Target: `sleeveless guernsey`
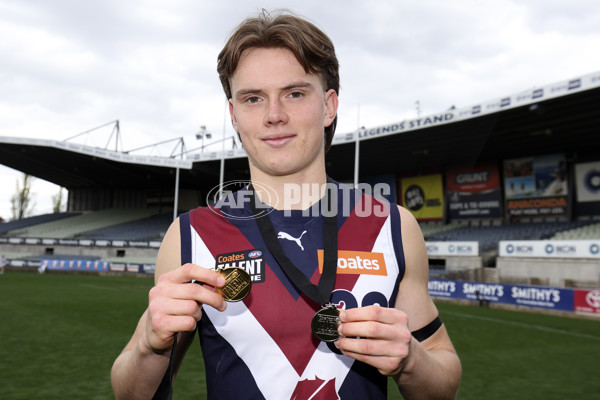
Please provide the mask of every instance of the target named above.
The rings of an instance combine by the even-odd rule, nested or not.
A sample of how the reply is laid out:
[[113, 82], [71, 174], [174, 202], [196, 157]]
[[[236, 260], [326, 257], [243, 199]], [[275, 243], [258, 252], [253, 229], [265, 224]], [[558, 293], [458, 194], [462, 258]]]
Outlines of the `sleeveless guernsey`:
[[[182, 263], [190, 262], [208, 268], [235, 266], [245, 268], [253, 280], [251, 294], [241, 302], [229, 303], [224, 313], [207, 306], [203, 308], [203, 316], [198, 326], [206, 373], [208, 398], [218, 400], [232, 399], [315, 400], [358, 399], [387, 399], [387, 379], [372, 367], [343, 355], [331, 344], [318, 341], [311, 332], [311, 319], [320, 306], [299, 292], [281, 269], [266, 247], [242, 191], [229, 195], [218, 207], [200, 207], [180, 216], [182, 251]], [[393, 307], [400, 281], [404, 273], [404, 260], [400, 229], [400, 216], [396, 206], [335, 182], [338, 207], [338, 263], [336, 281], [330, 300], [340, 308], [352, 308], [376, 304], [386, 307]], [[272, 221], [279, 240], [288, 258], [316, 285], [321, 275], [323, 247], [323, 218], [321, 214], [307, 216], [300, 210], [282, 211], [267, 209], [265, 213]], [[320, 201], [311, 210], [319, 210]]]

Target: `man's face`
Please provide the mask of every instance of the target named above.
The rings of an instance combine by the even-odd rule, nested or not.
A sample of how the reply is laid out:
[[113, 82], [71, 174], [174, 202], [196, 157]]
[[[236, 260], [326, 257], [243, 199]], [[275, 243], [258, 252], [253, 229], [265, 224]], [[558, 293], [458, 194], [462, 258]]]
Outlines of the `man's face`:
[[306, 73], [291, 51], [283, 48], [253, 48], [244, 52], [231, 79], [232, 97], [229, 102], [230, 111], [234, 126], [240, 136], [249, 157], [252, 172], [272, 176], [282, 176], [302, 172], [315, 171], [324, 167], [324, 128], [332, 123], [337, 111], [337, 95], [333, 89], [325, 92], [320, 76]]

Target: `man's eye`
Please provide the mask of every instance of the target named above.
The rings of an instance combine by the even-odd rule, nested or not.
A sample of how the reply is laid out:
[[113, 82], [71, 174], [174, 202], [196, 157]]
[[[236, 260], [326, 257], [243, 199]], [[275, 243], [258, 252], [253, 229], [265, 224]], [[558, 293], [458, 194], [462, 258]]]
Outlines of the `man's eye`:
[[301, 98], [303, 95], [303, 93], [301, 92], [292, 92], [290, 95], [291, 98]]
[[256, 103], [260, 100], [259, 97], [255, 96], [253, 96], [248, 98], [247, 97], [246, 102], [253, 104]]

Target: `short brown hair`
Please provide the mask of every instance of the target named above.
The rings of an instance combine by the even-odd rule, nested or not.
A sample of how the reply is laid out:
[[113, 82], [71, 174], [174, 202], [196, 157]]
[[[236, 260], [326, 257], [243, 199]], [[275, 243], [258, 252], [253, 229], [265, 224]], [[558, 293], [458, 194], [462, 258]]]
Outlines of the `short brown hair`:
[[[339, 65], [333, 44], [329, 37], [313, 24], [287, 11], [282, 11], [272, 14], [264, 10], [256, 17], [252, 17], [245, 20], [238, 26], [218, 56], [218, 62], [217, 69], [223, 88], [228, 99], [232, 98], [230, 80], [236, 69], [243, 52], [251, 48], [285, 48], [290, 50], [307, 73], [318, 74], [321, 78], [326, 90], [332, 89], [339, 93]], [[325, 128], [325, 151], [329, 150], [334, 135], [337, 122], [337, 114], [331, 125]]]

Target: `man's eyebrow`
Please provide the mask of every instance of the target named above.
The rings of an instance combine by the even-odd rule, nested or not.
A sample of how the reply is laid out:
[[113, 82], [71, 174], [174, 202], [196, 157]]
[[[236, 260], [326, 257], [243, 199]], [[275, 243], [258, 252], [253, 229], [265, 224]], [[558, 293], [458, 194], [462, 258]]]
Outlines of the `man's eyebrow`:
[[259, 89], [255, 89], [250, 88], [246, 89], [241, 89], [235, 92], [234, 97], [240, 97], [244, 96], [248, 94], [254, 94], [260, 92], [260, 90]]
[[296, 88], [310, 88], [314, 86], [309, 82], [305, 81], [299, 81], [297, 82], [293, 82], [286, 86], [281, 89], [286, 90], [288, 90]]
[[[313, 84], [309, 82], [305, 81], [300, 81], [296, 82], [293, 82], [281, 88], [281, 90], [289, 90], [297, 88], [312, 88]], [[241, 89], [235, 92], [235, 97], [242, 97], [248, 94], [262, 93], [262, 89], [249, 88]]]

